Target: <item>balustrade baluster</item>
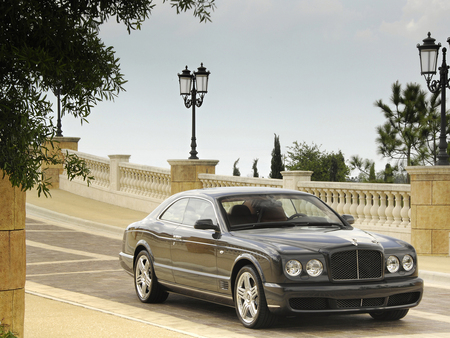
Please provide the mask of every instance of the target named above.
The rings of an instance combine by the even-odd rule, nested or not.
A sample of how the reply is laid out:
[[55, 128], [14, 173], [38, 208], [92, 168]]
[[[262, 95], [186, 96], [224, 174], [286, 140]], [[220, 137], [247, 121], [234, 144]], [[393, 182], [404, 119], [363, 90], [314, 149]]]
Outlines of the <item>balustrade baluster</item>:
[[132, 171], [131, 169], [127, 169], [126, 186], [126, 190], [124, 190], [128, 193], [132, 193]]
[[152, 173], [147, 172], [146, 174], [145, 172], [145, 178], [144, 191], [144, 195], [147, 197], [151, 197], [151, 189]]
[[162, 176], [161, 174], [157, 174], [157, 183], [158, 181], [157, 190], [158, 198], [162, 199], [163, 197], [163, 188], [164, 190]]
[[410, 193], [406, 192], [402, 192], [402, 196], [403, 206], [401, 210], [401, 215], [402, 221], [400, 225], [402, 227], [407, 227], [410, 223], [409, 213], [410, 209], [410, 202], [409, 197], [410, 199]]
[[378, 223], [379, 219], [378, 214], [378, 210], [380, 206], [380, 195], [378, 191], [372, 191], [372, 206], [370, 210], [371, 218], [370, 224], [372, 225], [376, 225]]
[[342, 192], [343, 206], [342, 210], [342, 214], [350, 214], [351, 200], [351, 195], [347, 189], [343, 189]]
[[385, 226], [391, 227], [390, 226], [393, 224], [394, 220], [393, 216], [394, 204], [394, 196], [392, 192], [388, 191], [389, 192], [386, 192], [388, 199], [388, 204], [386, 210], [386, 221]]
[[380, 205], [378, 209], [378, 221], [377, 225], [379, 226], [383, 226], [386, 222], [387, 218], [386, 217], [386, 192], [385, 194], [382, 190], [380, 193], [379, 191], [380, 201]]
[[336, 189], [337, 202], [336, 200], [337, 204], [336, 209], [339, 214], [344, 214], [345, 197], [345, 193], [342, 190], [338, 189], [337, 191]]
[[395, 192], [394, 194], [395, 202], [395, 206], [393, 210], [393, 215], [394, 221], [392, 225], [393, 226], [398, 227], [401, 223], [402, 219], [401, 214], [402, 206], [401, 199], [401, 195], [399, 192]]
[[358, 193], [354, 190], [350, 190], [349, 192], [351, 196], [351, 203], [349, 211], [350, 215], [354, 216], [355, 222], [358, 221], [358, 215], [357, 211], [358, 203]]
[[358, 195], [358, 204], [357, 208], [358, 222], [359, 224], [363, 224], [365, 220], [365, 213], [364, 213], [366, 197], [364, 191], [357, 191]]
[[372, 218], [371, 212], [370, 212], [372, 205], [372, 193], [369, 191], [365, 191], [365, 205], [363, 211], [365, 216], [364, 223], [366, 225], [368, 225], [370, 222]]
[[339, 195], [338, 191], [334, 190], [335, 189], [330, 189], [330, 194], [332, 203], [331, 204], [331, 208], [332, 206], [333, 210], [338, 210], [339, 200]]
[[120, 172], [119, 185], [118, 190], [120, 191], [124, 191], [125, 183], [125, 179], [126, 175], [125, 170], [123, 167], [120, 167]]

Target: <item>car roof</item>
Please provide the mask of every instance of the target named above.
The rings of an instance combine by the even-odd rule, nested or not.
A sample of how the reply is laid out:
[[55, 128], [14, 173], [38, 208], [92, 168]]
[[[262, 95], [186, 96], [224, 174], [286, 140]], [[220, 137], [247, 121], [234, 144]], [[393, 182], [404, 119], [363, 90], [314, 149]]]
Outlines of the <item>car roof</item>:
[[193, 190], [186, 191], [179, 194], [179, 196], [184, 195], [199, 195], [208, 196], [212, 198], [218, 198], [233, 195], [261, 194], [281, 194], [285, 193], [294, 194], [308, 194], [306, 193], [294, 190], [290, 190], [281, 188], [261, 187], [216, 187], [214, 188], [208, 188]]

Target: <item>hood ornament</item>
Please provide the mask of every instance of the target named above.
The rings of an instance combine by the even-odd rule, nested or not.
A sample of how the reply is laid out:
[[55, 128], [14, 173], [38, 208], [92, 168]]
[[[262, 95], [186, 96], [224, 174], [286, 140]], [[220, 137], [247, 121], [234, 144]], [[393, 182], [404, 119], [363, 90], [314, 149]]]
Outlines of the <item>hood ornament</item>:
[[356, 238], [352, 238], [352, 243], [354, 246], [358, 246], [357, 239]]

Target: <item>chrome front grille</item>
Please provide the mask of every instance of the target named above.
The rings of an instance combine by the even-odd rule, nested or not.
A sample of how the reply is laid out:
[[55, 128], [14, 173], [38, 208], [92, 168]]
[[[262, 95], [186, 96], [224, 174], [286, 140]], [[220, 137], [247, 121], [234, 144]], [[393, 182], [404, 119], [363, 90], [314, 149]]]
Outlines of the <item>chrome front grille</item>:
[[335, 253], [331, 255], [331, 273], [333, 281], [362, 280], [369, 279], [381, 279], [383, 275], [383, 257], [381, 251], [369, 250], [350, 250]]

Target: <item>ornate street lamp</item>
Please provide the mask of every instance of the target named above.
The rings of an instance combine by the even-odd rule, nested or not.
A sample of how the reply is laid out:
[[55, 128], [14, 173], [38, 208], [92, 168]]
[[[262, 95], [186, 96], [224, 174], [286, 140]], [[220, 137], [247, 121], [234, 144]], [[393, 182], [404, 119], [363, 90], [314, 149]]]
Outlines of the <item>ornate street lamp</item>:
[[[199, 107], [202, 105], [204, 96], [207, 92], [208, 84], [208, 80], [210, 72], [206, 70], [202, 63], [196, 72], [191, 73], [187, 66], [186, 67], [179, 76], [180, 90], [180, 95], [183, 96], [185, 106], [188, 108], [192, 107], [192, 126], [191, 149], [189, 159], [198, 159], [197, 155], [198, 153], [196, 150], [195, 121], [195, 106]], [[197, 99], [197, 94], [200, 96]]]
[[[419, 50], [421, 70], [421, 74], [425, 77], [428, 89], [433, 93], [437, 93], [440, 89], [441, 93], [441, 125], [440, 132], [439, 153], [437, 156], [438, 160], [437, 165], [449, 165], [449, 156], [447, 152], [446, 125], [446, 88], [450, 88], [449, 84], [448, 73], [449, 67], [446, 62], [446, 53], [447, 49], [445, 47], [442, 49], [443, 59], [441, 67], [439, 67], [440, 79], [438, 80], [432, 80], [432, 78], [436, 73], [438, 55], [441, 44], [435, 44], [435, 39], [431, 37], [431, 33], [428, 33], [428, 37], [424, 39], [422, 45], [416, 44]], [[450, 38], [446, 41], [450, 43]]]

